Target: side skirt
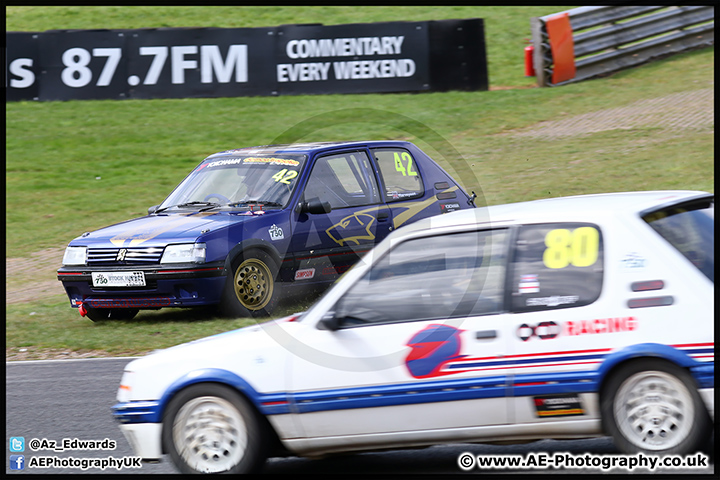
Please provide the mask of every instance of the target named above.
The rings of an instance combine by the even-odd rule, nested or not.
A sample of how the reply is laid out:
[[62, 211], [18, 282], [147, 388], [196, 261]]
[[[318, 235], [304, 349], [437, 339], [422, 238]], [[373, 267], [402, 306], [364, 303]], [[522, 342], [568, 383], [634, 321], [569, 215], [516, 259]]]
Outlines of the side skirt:
[[582, 420], [570, 420], [539, 424], [521, 424], [433, 430], [342, 436], [290, 439], [282, 440], [283, 444], [295, 454], [313, 456], [341, 452], [415, 447], [447, 443], [483, 443], [481, 442], [539, 440], [544, 438], [565, 439], [596, 437], [603, 436], [600, 419], [586, 419]]

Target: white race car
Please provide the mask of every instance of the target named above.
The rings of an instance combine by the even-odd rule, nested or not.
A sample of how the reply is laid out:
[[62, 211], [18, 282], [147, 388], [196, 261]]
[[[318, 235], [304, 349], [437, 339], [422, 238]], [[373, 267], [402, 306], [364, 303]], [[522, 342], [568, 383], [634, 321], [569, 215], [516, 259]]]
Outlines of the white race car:
[[689, 191], [664, 191], [577, 196], [466, 210], [429, 218], [398, 230], [371, 251], [305, 313], [217, 335], [160, 351], [127, 364], [113, 411], [136, 454], [146, 460], [159, 459], [166, 452], [181, 472], [247, 472], [259, 469], [268, 456], [291, 455], [317, 456], [331, 453], [454, 443], [525, 441], [546, 438], [578, 438], [611, 435], [621, 452], [693, 453], [707, 442], [714, 418], [714, 194]]

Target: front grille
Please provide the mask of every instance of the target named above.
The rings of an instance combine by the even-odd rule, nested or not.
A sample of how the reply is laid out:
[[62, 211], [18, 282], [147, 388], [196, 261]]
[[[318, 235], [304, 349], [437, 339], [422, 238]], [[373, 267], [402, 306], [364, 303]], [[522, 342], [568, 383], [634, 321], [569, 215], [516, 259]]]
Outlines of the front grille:
[[[130, 247], [125, 249], [117, 248], [88, 248], [88, 265], [146, 265], [159, 263], [163, 253], [163, 247]], [[117, 261], [120, 250], [125, 250], [124, 260]]]

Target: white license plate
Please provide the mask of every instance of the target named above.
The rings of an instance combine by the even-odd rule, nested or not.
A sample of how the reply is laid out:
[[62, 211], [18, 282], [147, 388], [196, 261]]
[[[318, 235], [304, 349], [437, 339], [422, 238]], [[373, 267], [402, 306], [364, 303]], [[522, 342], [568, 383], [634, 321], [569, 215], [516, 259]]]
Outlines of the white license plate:
[[93, 272], [92, 275], [93, 287], [128, 287], [145, 286], [146, 284], [144, 274], [141, 270], [134, 272]]

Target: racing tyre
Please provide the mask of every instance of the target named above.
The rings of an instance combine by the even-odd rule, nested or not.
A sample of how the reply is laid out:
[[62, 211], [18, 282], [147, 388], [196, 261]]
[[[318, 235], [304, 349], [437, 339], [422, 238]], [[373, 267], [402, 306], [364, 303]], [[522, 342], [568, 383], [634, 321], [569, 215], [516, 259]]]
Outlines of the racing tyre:
[[217, 384], [196, 384], [178, 393], [170, 402], [163, 416], [162, 441], [174, 464], [183, 473], [252, 473], [261, 469], [266, 458], [267, 435], [257, 414], [244, 398], [229, 387]]
[[223, 315], [234, 317], [257, 317], [270, 315], [276, 304], [278, 295], [276, 282], [278, 271], [278, 267], [275, 261], [267, 253], [257, 250], [252, 250], [244, 253], [233, 261], [231, 271], [227, 279], [220, 306], [220, 310]]
[[86, 311], [86, 316], [94, 322], [106, 320], [131, 320], [138, 314], [139, 310], [137, 309], [120, 308], [114, 309], [106, 309], [85, 307]]
[[712, 423], [692, 377], [687, 371], [673, 364], [650, 360], [640, 360], [621, 367], [608, 381], [601, 400], [602, 419], [606, 432], [612, 435], [615, 444], [623, 453], [680, 454], [696, 453], [708, 439]]

